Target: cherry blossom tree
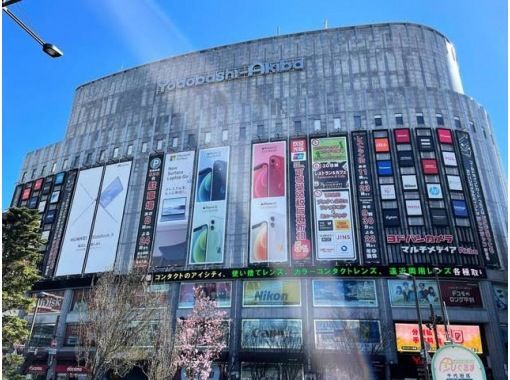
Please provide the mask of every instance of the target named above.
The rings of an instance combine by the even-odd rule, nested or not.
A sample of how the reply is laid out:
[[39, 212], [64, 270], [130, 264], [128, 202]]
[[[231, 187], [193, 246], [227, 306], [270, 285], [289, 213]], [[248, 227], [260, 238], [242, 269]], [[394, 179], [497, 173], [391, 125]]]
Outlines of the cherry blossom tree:
[[178, 320], [178, 331], [176, 337], [176, 365], [185, 370], [187, 379], [193, 379], [207, 380], [212, 370], [212, 366], [214, 361], [219, 358], [221, 351], [226, 348], [225, 312], [218, 309], [215, 301], [210, 299], [200, 287], [194, 287], [195, 304], [191, 312], [185, 319]]

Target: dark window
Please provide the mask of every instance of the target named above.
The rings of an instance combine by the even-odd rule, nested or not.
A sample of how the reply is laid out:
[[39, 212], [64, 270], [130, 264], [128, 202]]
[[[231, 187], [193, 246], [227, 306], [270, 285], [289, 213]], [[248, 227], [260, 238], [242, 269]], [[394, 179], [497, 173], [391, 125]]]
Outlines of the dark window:
[[258, 126], [257, 124], [257, 136], [260, 138], [264, 137], [264, 126], [263, 124], [259, 124]]
[[354, 128], [357, 129], [361, 129], [361, 116], [357, 115], [355, 116], [354, 117]]
[[296, 134], [298, 134], [302, 133], [302, 125], [301, 121], [294, 121], [294, 129]]
[[88, 153], [86, 156], [85, 163], [85, 165], [89, 165], [91, 163], [92, 159], [92, 153]]
[[54, 336], [55, 324], [35, 324], [29, 344], [30, 347], [49, 347]]
[[196, 145], [196, 143], [195, 134], [188, 134], [187, 143], [188, 141], [188, 146], [192, 147]]
[[417, 113], [416, 116], [417, 123], [418, 125], [422, 125], [426, 124], [424, 122], [424, 118], [423, 113]]
[[374, 117], [374, 124], [377, 128], [378, 127], [382, 126], [382, 117], [379, 115], [378, 115]]
[[470, 121], [470, 123], [469, 121], [470, 127], [473, 132], [476, 132], [476, 128], [474, 122]]
[[436, 114], [436, 119], [437, 125], [443, 126], [444, 124], [444, 120], [442, 114]]
[[461, 125], [460, 119], [457, 117], [454, 118], [455, 128], [460, 129], [461, 129], [462, 126]]
[[242, 137], [246, 137], [246, 127], [242, 126], [241, 128], [240, 126], [239, 132], [239, 136]]
[[283, 127], [281, 122], [277, 122], [275, 125], [275, 134], [280, 135], [283, 133]]
[[395, 114], [395, 121], [397, 125], [401, 125], [405, 124], [403, 122], [403, 118], [402, 114]]

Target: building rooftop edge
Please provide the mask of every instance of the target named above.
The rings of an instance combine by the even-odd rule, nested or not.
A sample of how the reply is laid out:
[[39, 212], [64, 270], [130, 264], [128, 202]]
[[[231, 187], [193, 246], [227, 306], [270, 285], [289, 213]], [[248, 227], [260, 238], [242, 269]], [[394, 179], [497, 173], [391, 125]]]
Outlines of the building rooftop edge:
[[121, 74], [147, 66], [172, 60], [194, 54], [230, 47], [267, 40], [278, 38], [283, 38], [291, 36], [304, 35], [308, 35], [326, 31], [356, 29], [394, 25], [409, 25], [427, 29], [439, 35], [450, 43], [448, 38], [444, 34], [433, 28], [427, 25], [410, 22], [380, 22], [382, 23], [365, 24], [318, 29], [301, 32], [283, 34], [243, 41], [230, 44], [215, 46], [172, 56], [139, 65], [104, 76], [85, 83], [80, 85], [76, 89], [76, 91], [84, 87], [99, 81]]

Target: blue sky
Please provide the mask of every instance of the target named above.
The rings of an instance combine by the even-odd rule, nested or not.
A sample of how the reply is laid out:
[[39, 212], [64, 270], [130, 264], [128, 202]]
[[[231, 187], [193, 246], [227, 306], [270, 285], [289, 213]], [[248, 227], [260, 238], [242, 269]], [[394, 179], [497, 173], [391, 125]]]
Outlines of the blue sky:
[[211, 1], [101, 0], [24, 0], [9, 8], [44, 39], [57, 45], [64, 51], [64, 58], [51, 59], [41, 52], [39, 46], [7, 17], [3, 14], [3, 158], [2, 207], [7, 208], [26, 152], [61, 140], [64, 136], [76, 87], [91, 80], [131, 67], [170, 56], [214, 46], [274, 35], [278, 27], [281, 34], [320, 29], [326, 18], [330, 27], [393, 21], [404, 21], [420, 23], [436, 28], [448, 37], [455, 45], [465, 91], [487, 109], [495, 129], [505, 168], [507, 170], [507, 106], [508, 102], [507, 87], [507, 0], [407, 0], [351, 1], [346, 0], [318, 1], [275, 1], [271, 2]]

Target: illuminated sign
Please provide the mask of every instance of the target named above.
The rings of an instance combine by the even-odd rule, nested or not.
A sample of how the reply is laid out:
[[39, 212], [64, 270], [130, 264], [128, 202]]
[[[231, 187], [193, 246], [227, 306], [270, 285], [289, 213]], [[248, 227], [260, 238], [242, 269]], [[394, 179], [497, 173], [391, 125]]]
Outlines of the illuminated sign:
[[242, 349], [259, 349], [282, 350], [289, 351], [296, 350], [301, 350], [303, 342], [302, 331], [302, 319], [242, 319], [241, 344]]
[[313, 292], [313, 305], [316, 307], [373, 307], [377, 306], [377, 298], [374, 280], [354, 280], [332, 279], [326, 279], [322, 280], [312, 280]]
[[300, 306], [301, 304], [301, 284], [299, 280], [294, 279], [280, 280], [258, 281], [247, 281], [243, 282], [243, 307], [267, 307]]
[[284, 72], [299, 71], [304, 69], [304, 58], [295, 58], [293, 59], [281, 60], [277, 62], [256, 62], [249, 65], [227, 70], [220, 70], [206, 74], [202, 74], [180, 79], [168, 81], [162, 81], [157, 84], [156, 95], [171, 91], [178, 89], [189, 88], [211, 83], [218, 83], [237, 79]]
[[390, 151], [389, 141], [388, 138], [376, 138], [374, 139], [375, 147], [375, 152], [378, 153], [385, 153]]
[[440, 143], [447, 144], [453, 144], [453, 140], [451, 131], [447, 129], [438, 128], [437, 131], [438, 138]]
[[472, 307], [482, 307], [482, 301], [480, 291], [478, 285], [473, 283], [442, 281], [440, 284], [442, 297], [447, 306]]
[[333, 350], [353, 353], [356, 352], [369, 352], [375, 348], [381, 342], [379, 321], [375, 320], [314, 320], [315, 344], [316, 349], [321, 350]]
[[395, 129], [394, 132], [395, 140], [397, 144], [406, 144], [410, 143], [410, 133], [409, 129]]
[[437, 174], [439, 173], [436, 160], [434, 159], [422, 159], [422, 165], [423, 173], [428, 175], [432, 175]]

